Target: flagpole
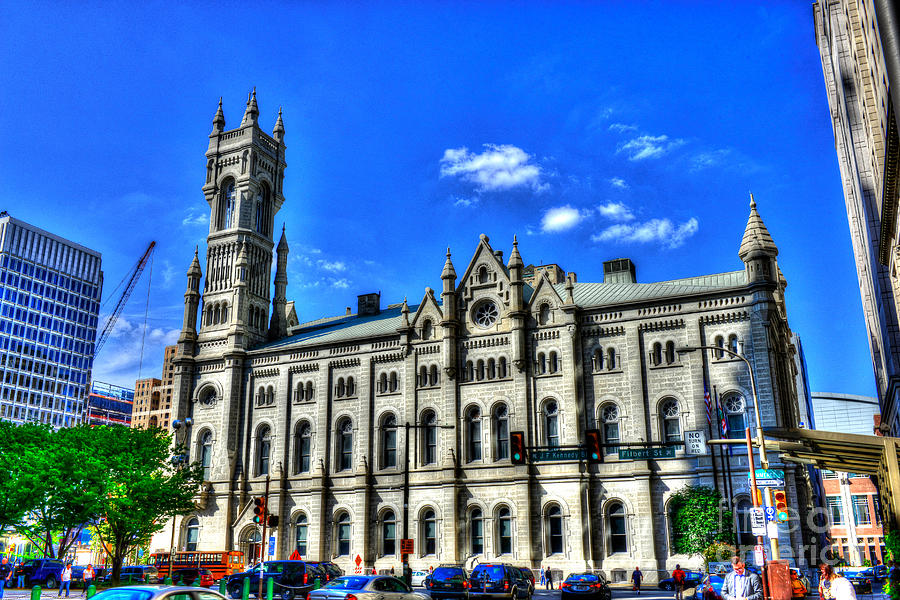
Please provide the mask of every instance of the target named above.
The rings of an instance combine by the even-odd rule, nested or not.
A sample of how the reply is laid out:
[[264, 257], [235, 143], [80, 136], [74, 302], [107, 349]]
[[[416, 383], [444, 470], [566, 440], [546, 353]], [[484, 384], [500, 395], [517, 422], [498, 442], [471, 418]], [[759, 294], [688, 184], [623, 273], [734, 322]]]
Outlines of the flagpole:
[[[704, 399], [706, 410], [709, 440], [713, 438], [711, 423], [711, 402], [706, 380], [704, 376]], [[714, 448], [710, 453], [713, 474], [715, 489], [719, 491], [719, 486], [718, 469], [716, 463], [716, 451]], [[719, 452], [721, 456], [721, 449], [718, 449]]]
[[[730, 458], [730, 452], [726, 453], [721, 447], [719, 452], [722, 453], [723, 467], [726, 474], [727, 503], [728, 509], [733, 509], [733, 487], [734, 483], [732, 479], [732, 472]], [[728, 438], [727, 423], [724, 411], [721, 406], [716, 386], [713, 386], [713, 393], [715, 400], [717, 412], [719, 419], [719, 427], [720, 439]]]

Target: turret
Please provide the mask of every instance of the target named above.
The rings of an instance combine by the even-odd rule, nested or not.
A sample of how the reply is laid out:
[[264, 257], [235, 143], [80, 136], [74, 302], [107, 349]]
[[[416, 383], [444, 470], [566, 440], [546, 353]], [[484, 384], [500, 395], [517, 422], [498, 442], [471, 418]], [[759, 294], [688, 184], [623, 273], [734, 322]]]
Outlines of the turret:
[[225, 127], [225, 120], [222, 105], [222, 98], [220, 97], [216, 114], [215, 114], [213, 122], [213, 129], [212, 133], [215, 134], [221, 133]]
[[271, 340], [281, 339], [287, 335], [286, 294], [287, 280], [287, 265], [289, 249], [286, 238], [284, 225], [281, 237], [276, 250], [277, 255], [276, 272], [274, 283], [274, 294], [272, 304], [272, 314], [267, 337]]
[[284, 138], [284, 134], [285, 130], [282, 118], [282, 110], [280, 106], [279, 108], [278, 116], [273, 131], [273, 137], [277, 142], [282, 143]]
[[241, 123], [241, 127], [248, 125], [256, 125], [258, 121], [259, 110], [257, 104], [255, 87], [248, 97], [247, 106]]
[[185, 304], [183, 320], [183, 327], [178, 342], [194, 341], [197, 335], [196, 329], [197, 313], [199, 305], [200, 295], [200, 281], [202, 277], [202, 272], [198, 257], [198, 248], [195, 248], [195, 253], [192, 261], [187, 273], [187, 288], [185, 294]]
[[442, 291], [442, 298], [444, 318], [445, 321], [451, 320], [455, 321], [456, 317], [456, 279], [457, 275], [451, 260], [450, 248], [448, 246], [445, 264], [441, 276], [443, 286]]
[[523, 277], [524, 265], [517, 246], [517, 237], [514, 236], [513, 248], [507, 265], [510, 275], [511, 294], [510, 305], [511, 312], [515, 313], [523, 310], [524, 304], [524, 282]]
[[757, 210], [755, 201], [751, 193], [750, 198], [750, 215], [739, 250], [739, 256], [745, 264], [748, 283], [765, 282], [777, 283], [778, 274], [776, 260], [778, 249], [760, 216]]

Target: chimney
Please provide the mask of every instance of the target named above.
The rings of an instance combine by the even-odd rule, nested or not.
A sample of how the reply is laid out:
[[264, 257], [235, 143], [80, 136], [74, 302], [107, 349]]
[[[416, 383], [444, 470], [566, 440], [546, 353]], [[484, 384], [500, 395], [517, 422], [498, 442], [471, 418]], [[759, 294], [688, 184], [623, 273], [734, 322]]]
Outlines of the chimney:
[[350, 306], [346, 307], [346, 316], [350, 316], [352, 314], [352, 310]]
[[634, 264], [629, 258], [621, 258], [603, 262], [604, 276], [604, 283], [636, 283], [636, 273]]
[[361, 317], [364, 316], [376, 315], [380, 313], [380, 292], [376, 293], [363, 294], [358, 296], [358, 310], [357, 315]]

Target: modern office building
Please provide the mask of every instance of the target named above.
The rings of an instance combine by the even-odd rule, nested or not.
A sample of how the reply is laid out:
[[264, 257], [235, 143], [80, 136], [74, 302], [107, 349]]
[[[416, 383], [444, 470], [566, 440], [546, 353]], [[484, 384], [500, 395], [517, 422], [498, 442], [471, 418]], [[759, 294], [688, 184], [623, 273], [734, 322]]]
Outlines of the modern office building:
[[91, 425], [120, 425], [127, 426], [131, 424], [134, 401], [134, 390], [111, 384], [96, 381], [91, 383], [91, 391], [88, 397], [83, 423]]
[[875, 417], [880, 413], [878, 398], [857, 395], [833, 393], [813, 392], [812, 397], [814, 428], [818, 430], [852, 434], [873, 435], [876, 425]]
[[881, 430], [889, 435], [900, 436], [900, 328], [898, 324], [898, 304], [900, 300], [900, 242], [898, 226], [898, 176], [900, 172], [900, 142], [895, 111], [900, 108], [892, 106], [890, 62], [886, 61], [880, 33], [882, 26], [895, 25], [889, 15], [881, 23], [876, 13], [876, 4], [882, 11], [892, 3], [873, 0], [819, 0], [813, 5], [816, 38], [820, 53], [850, 231], [882, 418]]
[[135, 386], [135, 401], [131, 427], [144, 428], [153, 426], [168, 427], [171, 421], [171, 413], [173, 389], [174, 366], [173, 361], [178, 346], [165, 347], [162, 372], [162, 379], [154, 378], [148, 378], [137, 380]]
[[4, 212], [0, 216], [0, 364], [0, 418], [17, 422], [45, 423], [57, 427], [74, 425], [82, 421], [90, 381], [103, 279], [100, 253], [13, 218]]

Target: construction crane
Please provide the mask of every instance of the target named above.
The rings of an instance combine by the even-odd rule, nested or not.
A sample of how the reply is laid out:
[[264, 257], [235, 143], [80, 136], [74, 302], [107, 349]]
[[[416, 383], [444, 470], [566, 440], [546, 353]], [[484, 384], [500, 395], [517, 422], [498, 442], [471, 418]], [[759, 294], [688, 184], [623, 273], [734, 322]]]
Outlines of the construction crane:
[[113, 292], [113, 295], [127, 278], [128, 281], [122, 294], [119, 298], [115, 307], [106, 321], [102, 331], [97, 339], [94, 355], [96, 357], [109, 337], [117, 321], [133, 291], [145, 268], [148, 263], [157, 242], [151, 241], [147, 249], [130, 272], [130, 276], [127, 274]]

